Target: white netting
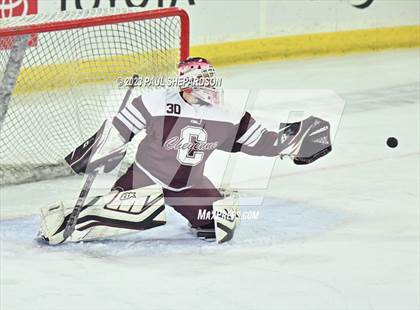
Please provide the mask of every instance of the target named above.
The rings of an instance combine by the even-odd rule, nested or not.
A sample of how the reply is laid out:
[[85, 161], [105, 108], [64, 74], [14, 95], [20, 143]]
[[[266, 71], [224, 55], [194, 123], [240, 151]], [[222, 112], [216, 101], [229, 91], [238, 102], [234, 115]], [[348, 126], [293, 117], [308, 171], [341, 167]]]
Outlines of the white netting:
[[[126, 88], [120, 88], [117, 82], [118, 77], [129, 77], [135, 74], [142, 76], [165, 76], [174, 75], [180, 58], [181, 38], [181, 18], [177, 16], [161, 17], [157, 16], [150, 19], [66, 30], [38, 33], [34, 44], [26, 49], [26, 55], [4, 120], [0, 125], [0, 185], [54, 177], [71, 173], [63, 161], [63, 157], [97, 130], [105, 118], [113, 115], [118, 108], [126, 92]], [[11, 37], [0, 37], [0, 81], [2, 80], [10, 54], [9, 43]], [[10, 22], [16, 24], [32, 24], [38, 20], [46, 21], [47, 17], [33, 17]], [[134, 158], [133, 146], [127, 157], [127, 162]], [[81, 19], [73, 14], [71, 18], [65, 14], [67, 20]], [[137, 88], [134, 96], [145, 90]], [[59, 19], [56, 14], [52, 19]]]

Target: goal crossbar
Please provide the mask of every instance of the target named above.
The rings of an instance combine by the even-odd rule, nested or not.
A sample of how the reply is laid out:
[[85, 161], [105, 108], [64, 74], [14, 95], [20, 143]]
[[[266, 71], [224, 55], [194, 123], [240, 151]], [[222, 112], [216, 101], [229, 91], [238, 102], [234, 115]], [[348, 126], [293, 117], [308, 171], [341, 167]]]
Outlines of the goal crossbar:
[[62, 21], [56, 21], [16, 26], [12, 25], [7, 27], [0, 28], [0, 37], [10, 37], [31, 34], [83, 28], [105, 25], [116, 24], [125, 22], [145, 20], [157, 18], [172, 17], [178, 16], [181, 20], [181, 59], [187, 58], [189, 54], [190, 45], [190, 24], [189, 17], [186, 11], [180, 8], [166, 8], [147, 11], [125, 13], [105, 16], [98, 16], [83, 18], [79, 18]]

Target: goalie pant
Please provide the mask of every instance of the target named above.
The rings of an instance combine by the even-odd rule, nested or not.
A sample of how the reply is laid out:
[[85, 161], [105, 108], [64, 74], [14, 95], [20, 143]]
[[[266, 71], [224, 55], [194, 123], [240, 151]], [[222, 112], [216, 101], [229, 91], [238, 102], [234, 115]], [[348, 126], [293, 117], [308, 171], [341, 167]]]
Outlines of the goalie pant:
[[[213, 211], [213, 202], [223, 199], [223, 195], [219, 191], [207, 177], [203, 176], [200, 182], [196, 186], [180, 191], [175, 191], [163, 188], [165, 203], [173, 208], [184, 217], [187, 219], [193, 228], [212, 226], [214, 221], [211, 219], [203, 219], [199, 217], [199, 214], [206, 214]], [[147, 176], [145, 172], [139, 168], [135, 163], [128, 168], [125, 174], [120, 177], [113, 186], [112, 190], [123, 191], [127, 191], [141, 188], [155, 184], [153, 180]]]

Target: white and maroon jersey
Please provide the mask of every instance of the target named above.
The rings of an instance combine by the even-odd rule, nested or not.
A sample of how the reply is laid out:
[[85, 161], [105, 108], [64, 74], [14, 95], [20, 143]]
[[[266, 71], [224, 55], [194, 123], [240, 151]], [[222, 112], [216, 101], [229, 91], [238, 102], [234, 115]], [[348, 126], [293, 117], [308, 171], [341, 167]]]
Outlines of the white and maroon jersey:
[[146, 136], [139, 145], [136, 157], [136, 165], [148, 175], [152, 180], [166, 188], [174, 190], [182, 190], [193, 186], [201, 181], [205, 164], [212, 152], [217, 149], [229, 152], [242, 152], [253, 155], [264, 156], [275, 156], [279, 154], [277, 143], [278, 133], [266, 130], [263, 126], [257, 123], [248, 112], [237, 114], [228, 113], [224, 107], [193, 104], [189, 104], [183, 100], [178, 90], [166, 89], [145, 94], [136, 98], [113, 118], [113, 124], [127, 141], [142, 130], [146, 130]]

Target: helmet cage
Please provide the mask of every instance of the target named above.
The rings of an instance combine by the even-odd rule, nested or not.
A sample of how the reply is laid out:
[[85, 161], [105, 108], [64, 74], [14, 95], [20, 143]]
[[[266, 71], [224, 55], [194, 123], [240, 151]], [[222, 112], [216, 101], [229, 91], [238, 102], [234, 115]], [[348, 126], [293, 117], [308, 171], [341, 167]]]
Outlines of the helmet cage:
[[200, 58], [196, 58], [180, 63], [179, 68], [179, 74], [184, 79], [181, 88], [181, 90], [191, 94], [210, 105], [218, 105], [222, 103], [222, 97], [223, 93], [222, 89], [218, 84], [216, 71], [213, 66], [204, 59]]

